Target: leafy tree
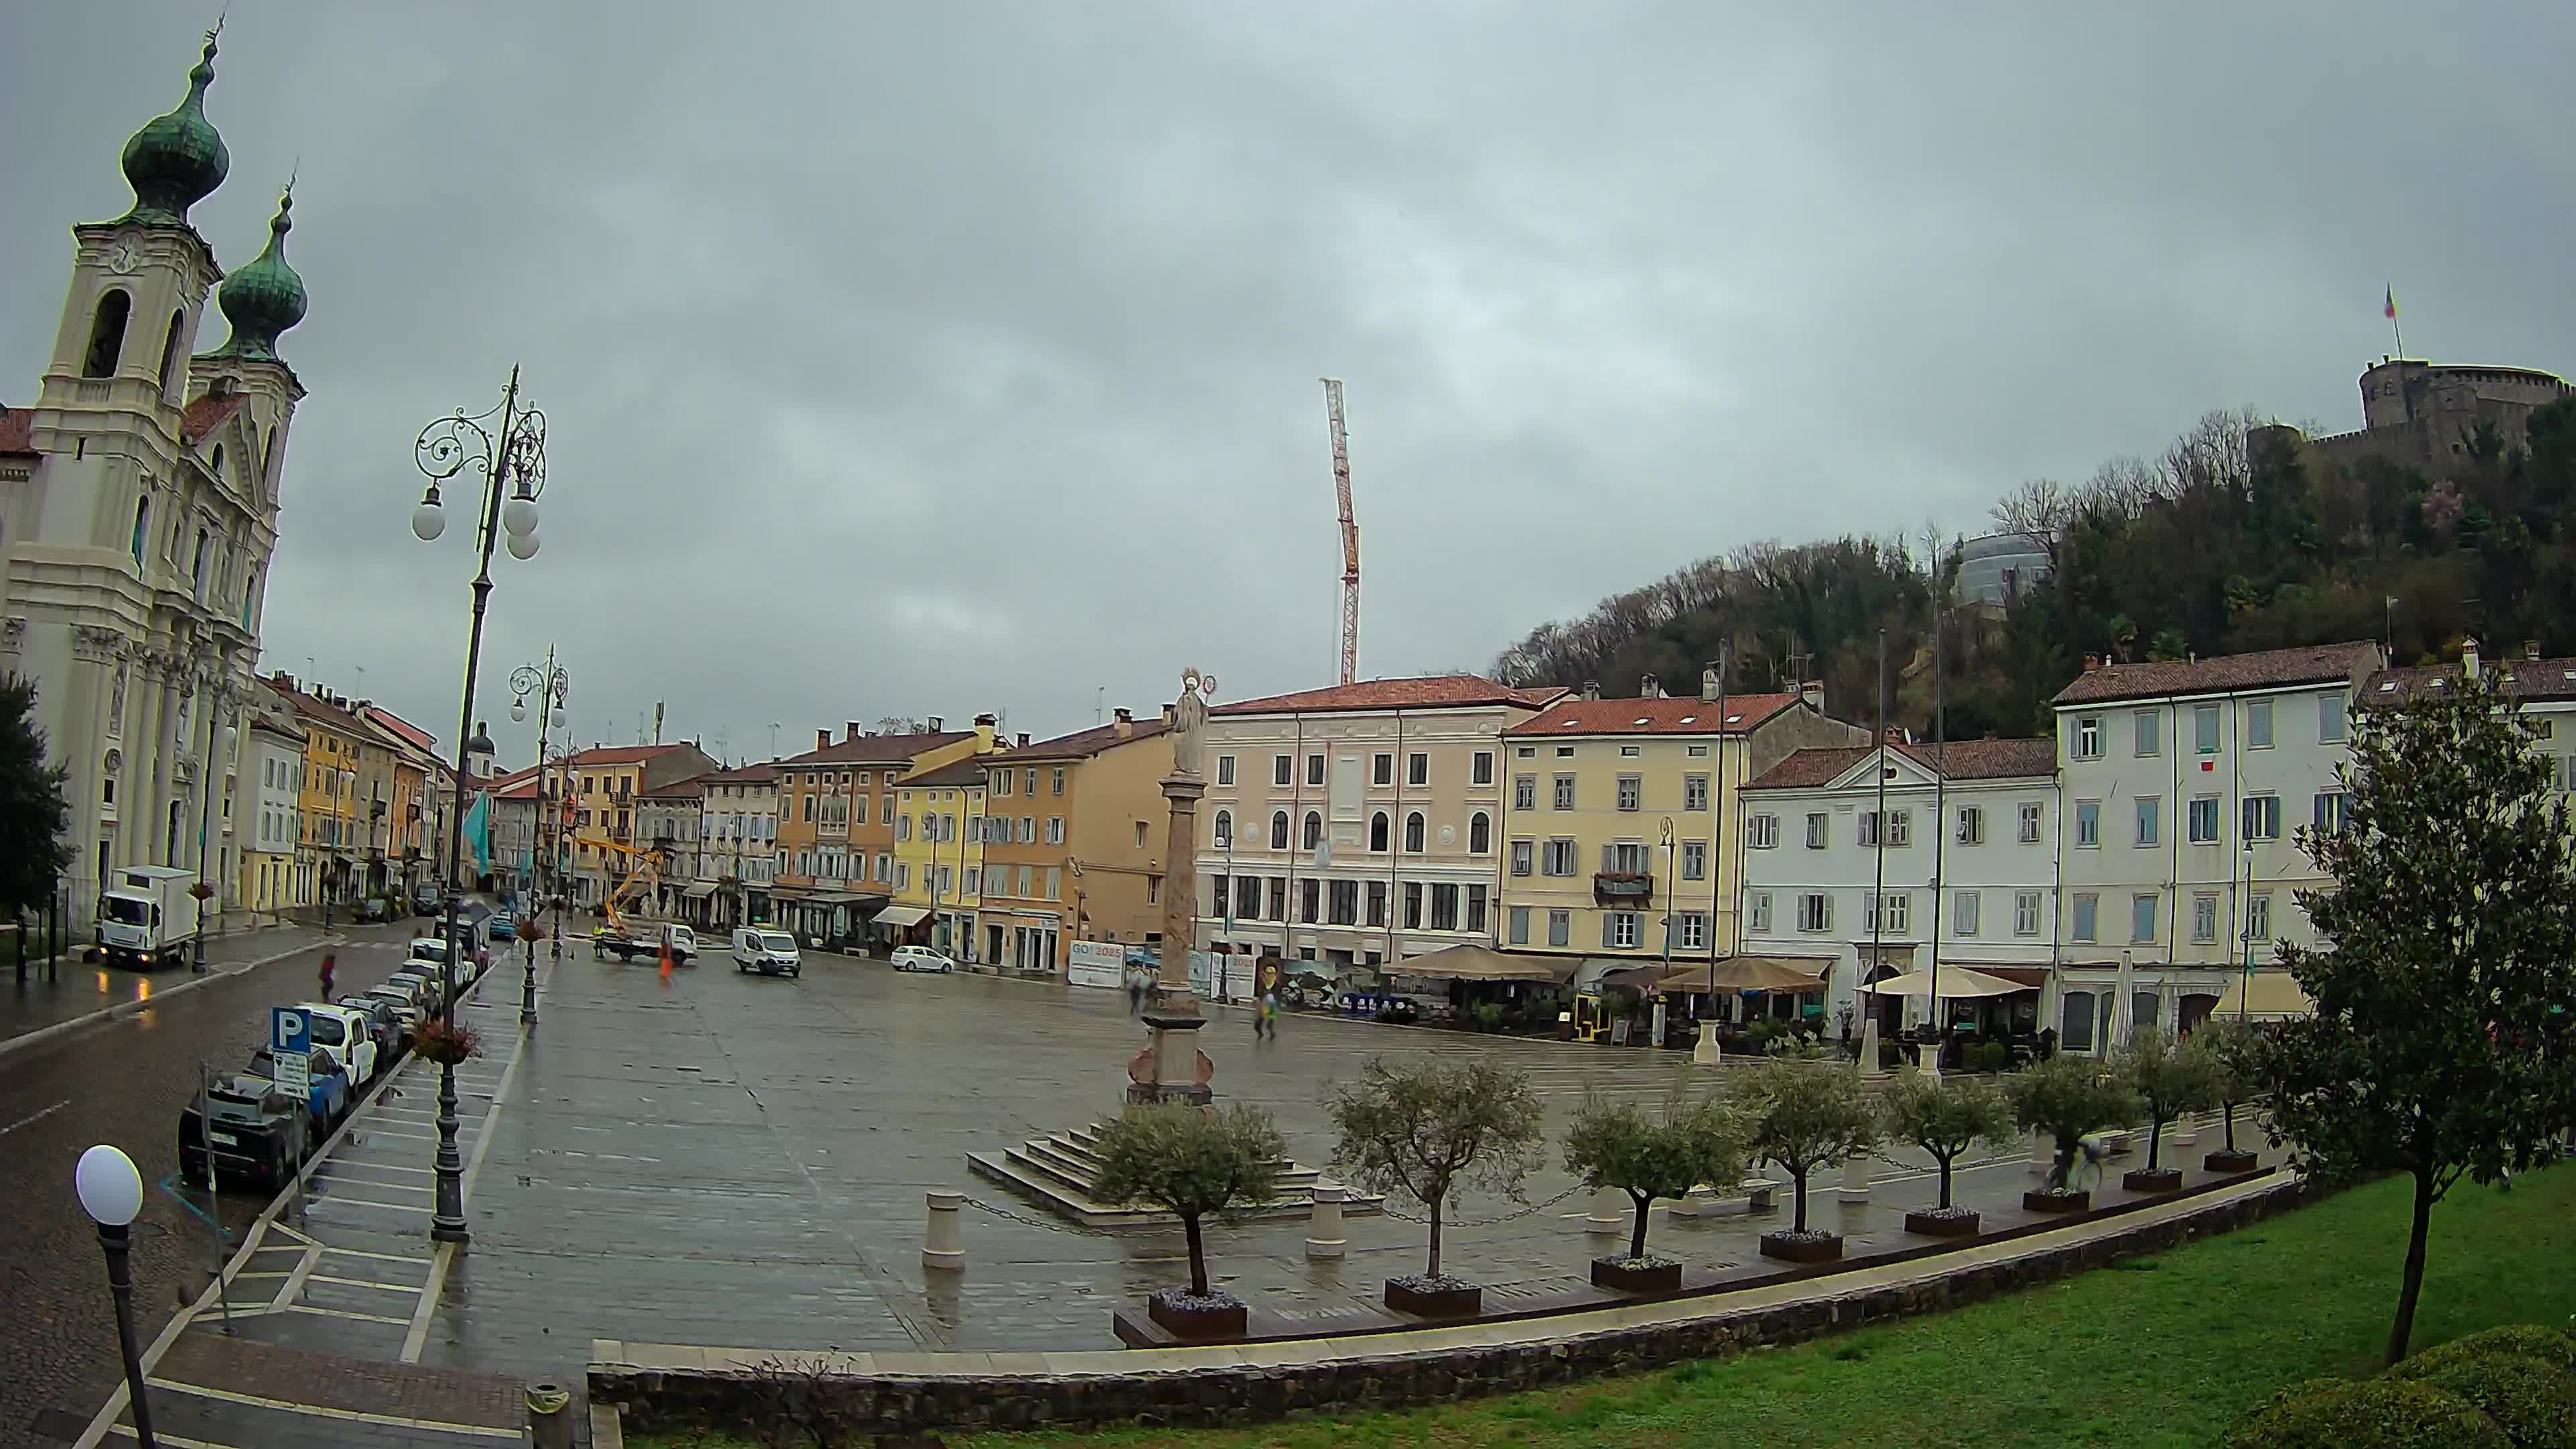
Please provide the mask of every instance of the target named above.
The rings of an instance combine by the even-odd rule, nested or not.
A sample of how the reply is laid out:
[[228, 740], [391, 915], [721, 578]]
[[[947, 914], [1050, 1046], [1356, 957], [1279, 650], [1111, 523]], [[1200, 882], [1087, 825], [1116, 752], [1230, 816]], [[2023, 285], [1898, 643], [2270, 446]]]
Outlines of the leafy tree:
[[1361, 1081], [1332, 1090], [1324, 1105], [1339, 1135], [1333, 1165], [1373, 1192], [1409, 1197], [1424, 1204], [1429, 1216], [1428, 1278], [1439, 1279], [1443, 1212], [1466, 1186], [1482, 1187], [1521, 1201], [1521, 1184], [1542, 1157], [1544, 1109], [1525, 1073], [1478, 1057], [1455, 1065], [1437, 1058], [1392, 1065], [1379, 1057], [1366, 1063]]
[[0, 678], [0, 908], [13, 917], [32, 906], [52, 901], [60, 874], [70, 866], [74, 854], [66, 839], [71, 809], [64, 795], [67, 769], [46, 766], [46, 738], [32, 720], [37, 691], [33, 681], [13, 674]]
[[2018, 1073], [2006, 1087], [2019, 1128], [2049, 1132], [2054, 1145], [2054, 1160], [2046, 1184], [2049, 1191], [2062, 1192], [2069, 1186], [2081, 1140], [2090, 1133], [2132, 1124], [2143, 1114], [2143, 1102], [2107, 1065], [2091, 1058], [2061, 1053]]
[[1939, 1209], [1952, 1208], [1953, 1166], [1957, 1158], [1977, 1144], [2003, 1142], [2013, 1130], [2012, 1108], [1998, 1088], [1970, 1076], [1926, 1077], [1919, 1069], [1909, 1068], [1898, 1075], [1887, 1094], [1887, 1120], [1890, 1136], [1918, 1147], [1934, 1158], [1939, 1168]]
[[2112, 1063], [2123, 1084], [2139, 1099], [2151, 1131], [2147, 1171], [2159, 1169], [2161, 1140], [2166, 1126], [2187, 1113], [2204, 1110], [2217, 1103], [2221, 1068], [2208, 1046], [2194, 1038], [2176, 1039], [2153, 1027], [2141, 1027], [2134, 1033], [2130, 1046], [2115, 1056]]
[[1746, 1162], [1744, 1128], [1737, 1115], [1714, 1097], [1683, 1104], [1670, 1102], [1659, 1119], [1631, 1100], [1588, 1099], [1571, 1122], [1564, 1141], [1564, 1166], [1591, 1190], [1616, 1189], [1626, 1191], [1635, 1205], [1629, 1258], [1644, 1259], [1650, 1204], [1658, 1198], [1679, 1199], [1700, 1184], [1732, 1184], [1742, 1179]]
[[1752, 1093], [1751, 1150], [1755, 1160], [1776, 1163], [1794, 1183], [1794, 1233], [1807, 1232], [1808, 1175], [1872, 1151], [1883, 1138], [1880, 1108], [1855, 1071], [1832, 1065], [1820, 1066], [1783, 1062], [1766, 1066]]
[[2260, 1030], [2241, 1018], [2231, 1016], [2210, 1018], [2194, 1031], [2193, 1041], [2207, 1049], [2213, 1069], [2212, 1095], [2222, 1114], [2224, 1150], [2237, 1152], [2235, 1133], [2237, 1111], [2260, 1089], [2260, 1062], [2266, 1039]]
[[1205, 1298], [1209, 1292], [1201, 1224], [1206, 1215], [1226, 1216], [1276, 1198], [1286, 1149], [1267, 1112], [1241, 1104], [1222, 1112], [1177, 1102], [1130, 1106], [1096, 1138], [1101, 1163], [1094, 1188], [1104, 1202], [1153, 1204], [1179, 1216], [1186, 1236], [1193, 1296]]
[[2576, 873], [2567, 803], [2552, 792], [2550, 762], [2492, 675], [2359, 713], [2353, 723], [2345, 828], [2334, 832], [2301, 831], [2301, 845], [2333, 885], [2297, 894], [2326, 947], [2284, 946], [2281, 959], [2315, 1003], [2314, 1016], [2282, 1025], [2267, 1053], [2273, 1136], [2297, 1143], [2300, 1165], [2329, 1174], [2400, 1172], [2414, 1179], [2413, 1209], [2400, 1293], [2384, 1356], [2391, 1364], [2405, 1356], [2422, 1282], [2431, 1209], [2462, 1177], [2493, 1184], [2543, 1158], [2576, 1115], [2576, 1019], [2562, 1008], [2576, 997]]

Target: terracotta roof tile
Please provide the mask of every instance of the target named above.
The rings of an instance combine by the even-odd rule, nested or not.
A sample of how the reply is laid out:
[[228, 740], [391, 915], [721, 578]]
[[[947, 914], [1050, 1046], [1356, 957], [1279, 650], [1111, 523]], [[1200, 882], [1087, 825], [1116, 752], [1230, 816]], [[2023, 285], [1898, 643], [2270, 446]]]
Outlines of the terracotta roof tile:
[[928, 788], [981, 787], [985, 782], [985, 767], [988, 763], [1004, 765], [1017, 764], [1019, 756], [1015, 752], [1007, 754], [992, 754], [972, 756], [928, 771], [903, 777], [896, 783], [905, 788], [923, 787]]
[[0, 408], [0, 455], [35, 455], [32, 441], [32, 411], [28, 409], [12, 409]]
[[249, 399], [248, 394], [236, 392], [218, 396], [210, 394], [199, 397], [188, 405], [182, 414], [181, 425], [182, 442], [191, 446], [210, 434], [245, 406]]
[[700, 775], [677, 781], [649, 790], [638, 789], [637, 798], [648, 799], [704, 797], [707, 782], [712, 775]]
[[755, 763], [742, 766], [732, 770], [716, 772], [702, 778], [712, 784], [754, 784], [775, 782], [778, 772], [777, 767], [771, 763]]
[[1503, 733], [1516, 737], [1605, 735], [1698, 735], [1746, 732], [1799, 702], [1795, 694], [1730, 695], [1724, 702], [1722, 719], [1718, 702], [1676, 697], [1601, 699], [1563, 698]]
[[1556, 688], [1520, 690], [1477, 675], [1447, 675], [1370, 680], [1213, 706], [1212, 715], [1311, 713], [1398, 709], [1455, 708], [1494, 705], [1517, 705], [1535, 708], [1564, 693]]
[[2052, 703], [2063, 705], [2221, 693], [2229, 691], [2321, 683], [2358, 678], [2381, 664], [2378, 646], [2368, 640], [2180, 661], [2108, 664], [2078, 676], [2055, 696]]
[[775, 762], [780, 768], [843, 763], [883, 763], [907, 760], [915, 755], [974, 738], [973, 731], [945, 731], [902, 734], [862, 735]]
[[1160, 718], [1136, 721], [1125, 736], [1118, 735], [1116, 724], [1103, 725], [1023, 746], [1015, 747], [1008, 752], [1009, 759], [1016, 762], [1055, 761], [1087, 759], [1117, 745], [1163, 736], [1169, 728]]
[[[2534, 701], [2576, 701], [2576, 658], [2494, 660], [2484, 663], [2484, 672], [2501, 676], [2503, 694], [2512, 699]], [[2439, 680], [2442, 688], [2455, 688], [2465, 673], [2459, 664], [2382, 670], [2368, 677], [2359, 700], [2364, 707], [2398, 702], [2432, 689]]]
[[[1900, 743], [1892, 746], [1898, 753], [1951, 780], [2052, 777], [2056, 768], [2056, 743], [2045, 738], [1954, 742], [1944, 747], [1918, 743]], [[1872, 754], [1874, 746], [1800, 749], [1742, 788], [1749, 789], [1815, 788], [1829, 783]]]
[[646, 763], [665, 753], [684, 747], [677, 743], [666, 744], [612, 747], [598, 746], [580, 751], [570, 762], [576, 766], [590, 768]]
[[367, 727], [353, 714], [312, 695], [289, 687], [272, 679], [265, 682], [291, 704], [299, 716], [317, 721], [344, 734], [362, 738], [369, 734]]

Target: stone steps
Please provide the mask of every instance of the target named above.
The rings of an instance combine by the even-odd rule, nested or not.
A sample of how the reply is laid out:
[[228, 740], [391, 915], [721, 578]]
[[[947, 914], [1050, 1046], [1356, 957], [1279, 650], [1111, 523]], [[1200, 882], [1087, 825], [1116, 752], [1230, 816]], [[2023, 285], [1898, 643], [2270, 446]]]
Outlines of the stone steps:
[[[1154, 1209], [1113, 1204], [1099, 1199], [1095, 1187], [1102, 1160], [1098, 1148], [1099, 1124], [1094, 1123], [994, 1152], [968, 1153], [970, 1168], [980, 1176], [1007, 1185], [1060, 1215], [1091, 1227], [1168, 1226], [1177, 1221], [1171, 1214]], [[1249, 1216], [1270, 1219], [1302, 1217], [1310, 1211], [1313, 1187], [1321, 1178], [1317, 1169], [1285, 1160], [1281, 1165], [1280, 1192], [1272, 1201], [1250, 1211]], [[1378, 1212], [1383, 1200], [1352, 1191], [1344, 1203], [1345, 1212]]]

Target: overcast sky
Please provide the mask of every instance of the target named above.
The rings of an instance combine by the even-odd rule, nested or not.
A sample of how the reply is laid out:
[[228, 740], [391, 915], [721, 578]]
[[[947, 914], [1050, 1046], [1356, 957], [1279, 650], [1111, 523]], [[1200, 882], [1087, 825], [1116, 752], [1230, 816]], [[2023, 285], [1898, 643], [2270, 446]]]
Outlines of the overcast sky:
[[[2564, 102], [2576, 7], [2360, 3], [2078, 6], [1586, 4], [378, 4], [234, 0], [208, 109], [231, 148], [231, 180], [194, 217], [227, 266], [255, 256], [280, 182], [300, 165], [291, 253], [312, 308], [282, 347], [304, 382], [265, 617], [266, 663], [368, 695], [452, 739], [472, 568], [465, 508], [437, 546], [411, 540], [412, 437], [434, 415], [493, 402], [513, 362], [552, 423], [540, 558], [496, 561], [482, 706], [514, 762], [532, 749], [500, 696], [509, 667], [562, 648], [581, 740], [633, 741], [640, 710], [737, 757], [808, 747], [819, 724], [996, 709], [1037, 735], [1090, 725], [1097, 700], [1151, 709], [1196, 664], [1232, 699], [1331, 682], [1340, 567], [1320, 374], [1345, 378], [1366, 572], [1363, 675], [1478, 666], [1534, 624], [1738, 543], [1866, 530], [1977, 530], [2006, 487], [2160, 445], [2208, 407], [2243, 405], [2338, 430], [2358, 425], [2355, 374], [2391, 347], [2380, 296], [2394, 282], [2414, 354], [2576, 369], [2576, 142]], [[30, 402], [59, 317], [73, 225], [123, 213], [122, 142], [178, 98], [214, 7], [91, 0], [18, 9], [0, 63], [10, 200], [0, 214], [0, 402]]]

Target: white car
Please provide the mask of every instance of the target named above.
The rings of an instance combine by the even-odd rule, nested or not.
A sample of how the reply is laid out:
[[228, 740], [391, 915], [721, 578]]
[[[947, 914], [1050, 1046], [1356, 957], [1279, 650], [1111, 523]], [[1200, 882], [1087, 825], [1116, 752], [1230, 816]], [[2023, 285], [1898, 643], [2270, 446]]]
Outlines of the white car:
[[366, 1015], [355, 1009], [324, 1002], [306, 1002], [299, 1005], [309, 1019], [312, 1046], [324, 1050], [348, 1067], [352, 1094], [374, 1080], [379, 1064], [376, 1044]]
[[902, 946], [893, 951], [892, 964], [897, 971], [917, 971], [941, 973], [953, 972], [955, 964], [953, 960], [935, 949], [922, 946]]

